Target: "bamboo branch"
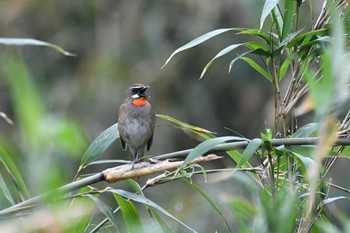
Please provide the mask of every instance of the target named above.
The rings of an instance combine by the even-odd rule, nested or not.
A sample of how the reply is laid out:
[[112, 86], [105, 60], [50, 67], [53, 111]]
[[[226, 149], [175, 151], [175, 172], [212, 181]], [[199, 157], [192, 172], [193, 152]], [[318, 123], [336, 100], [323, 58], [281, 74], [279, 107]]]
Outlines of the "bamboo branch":
[[[36, 204], [44, 200], [51, 195], [55, 193], [66, 193], [74, 191], [86, 186], [101, 182], [99, 181], [115, 182], [119, 180], [143, 176], [153, 174], [155, 174], [168, 169], [174, 169], [181, 166], [182, 162], [180, 161], [170, 163], [169, 161], [162, 161], [160, 165], [148, 163], [138, 163], [134, 165], [134, 169], [131, 169], [130, 165], [123, 165], [119, 167], [109, 169], [63, 186], [54, 191], [31, 198], [1, 211], [0, 212], [0, 217], [10, 214]], [[287, 145], [285, 146], [300, 145], [316, 145], [318, 138], [314, 137], [308, 138], [282, 138], [269, 140], [273, 146]], [[220, 152], [245, 148], [249, 143], [249, 141], [225, 143], [219, 145], [208, 151], [210, 153]], [[172, 158], [184, 158], [194, 149], [187, 149], [189, 150], [184, 150], [152, 157], [153, 159], [164, 160]], [[350, 146], [350, 138], [339, 138], [335, 141], [334, 145]], [[192, 164], [198, 162], [206, 162], [205, 157], [201, 157], [196, 161], [192, 161]], [[122, 174], [122, 172], [125, 172], [129, 175], [124, 175], [123, 178], [117, 176]], [[149, 172], [146, 170], [152, 170], [154, 172]], [[162, 165], [165, 170], [162, 170]]]

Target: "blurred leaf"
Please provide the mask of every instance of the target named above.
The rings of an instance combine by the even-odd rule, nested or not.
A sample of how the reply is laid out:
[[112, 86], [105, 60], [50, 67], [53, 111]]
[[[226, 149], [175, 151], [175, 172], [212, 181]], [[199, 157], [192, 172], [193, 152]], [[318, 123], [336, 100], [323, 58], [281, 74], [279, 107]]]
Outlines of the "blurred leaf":
[[163, 233], [171, 233], [173, 232], [162, 219], [157, 213], [157, 212], [151, 209], [150, 210], [150, 211], [152, 215], [153, 216], [155, 217]]
[[[73, 198], [69, 206], [70, 207], [66, 206], [68, 213], [71, 211], [75, 212], [75, 209], [83, 207], [84, 209], [84, 216], [77, 221], [77, 223], [73, 228], [68, 231], [71, 232], [86, 232], [87, 227], [88, 229], [89, 224], [94, 212], [93, 211], [95, 206], [93, 200], [90, 198], [86, 196], [80, 196], [77, 198]], [[91, 191], [91, 189], [86, 186], [79, 190], [79, 193], [82, 193]]]
[[86, 194], [86, 196], [93, 200], [95, 204], [96, 207], [108, 218], [110, 222], [115, 228], [116, 232], [119, 232], [117, 219], [116, 218], [114, 212], [113, 214], [113, 210], [99, 199], [93, 195], [90, 194]]
[[12, 120], [9, 118], [8, 117], [5, 113], [0, 111], [0, 117], [4, 119], [8, 124], [13, 125], [14, 124]]
[[52, 48], [57, 51], [67, 56], [75, 56], [75, 54], [73, 54], [65, 50], [57, 45], [42, 41], [34, 39], [26, 38], [0, 38], [0, 44], [6, 45], [23, 46], [46, 46]]
[[233, 30], [232, 28], [226, 28], [222, 29], [218, 29], [207, 33], [193, 40], [177, 49], [172, 53], [165, 63], [161, 68], [163, 68], [171, 59], [176, 54], [193, 47], [198, 45], [202, 43], [211, 38], [228, 31]]
[[336, 196], [338, 197], [334, 197], [328, 198], [324, 200], [323, 200], [322, 204], [325, 205], [329, 204], [338, 200], [344, 199], [348, 199], [349, 201], [349, 198], [344, 196]]
[[131, 201], [126, 200], [119, 195], [115, 193], [113, 193], [115, 198], [116, 199], [121, 210], [123, 216], [126, 223], [127, 231], [130, 233], [134, 233], [145, 232], [143, 228], [143, 225], [140, 217], [135, 207]]
[[[299, 166], [301, 171], [304, 176], [308, 176], [308, 171], [310, 167], [314, 166], [315, 162], [316, 163], [312, 158], [305, 156], [301, 154], [289, 147], [286, 147], [285, 150], [295, 157], [298, 162]], [[277, 148], [278, 150], [282, 150], [283, 146]], [[311, 151], [310, 154], [308, 155], [311, 155]]]
[[305, 125], [297, 130], [292, 136], [294, 138], [308, 137], [313, 136], [317, 136], [316, 133], [317, 132], [319, 128], [319, 124], [317, 123], [309, 123]]
[[222, 56], [232, 51], [241, 45], [243, 44], [234, 44], [232, 45], [231, 45], [220, 51], [214, 58], [210, 60], [204, 68], [200, 76], [200, 80], [204, 76], [206, 72], [213, 62], [213, 61]]
[[2, 176], [0, 172], [0, 188], [6, 198], [10, 203], [11, 205], [15, 205], [15, 202], [10, 191], [7, 186], [5, 181]]
[[11, 177], [16, 187], [20, 197], [24, 197], [22, 198], [27, 199], [31, 196], [30, 195], [26, 186], [20, 173], [16, 165], [9, 155], [7, 153], [4, 148], [0, 145], [0, 160], [1, 162], [4, 166]]
[[262, 75], [266, 78], [271, 82], [272, 80], [272, 78], [269, 72], [268, 72], [259, 65], [254, 61], [251, 59], [247, 57], [242, 57], [241, 59], [245, 61], [253, 68]]
[[206, 139], [213, 138], [215, 133], [205, 129], [182, 122], [172, 117], [165, 115], [160, 114], [156, 114], [156, 116], [162, 119], [169, 121], [178, 125], [184, 128], [185, 129], [189, 130], [194, 133]]
[[252, 156], [256, 151], [263, 143], [264, 142], [263, 140], [259, 138], [255, 138], [250, 142], [244, 151], [241, 158], [238, 163], [236, 167], [238, 168], [245, 164]]
[[260, 20], [260, 31], [262, 28], [266, 18], [277, 5], [279, 2], [279, 0], [266, 0], [264, 5], [263, 8]]
[[40, 135], [41, 131], [39, 130], [41, 121], [44, 117], [44, 108], [43, 99], [45, 99], [40, 96], [40, 92], [35, 84], [32, 80], [33, 79], [25, 66], [22, 61], [17, 58], [7, 54], [6, 59], [3, 59], [0, 65], [3, 75], [4, 79], [7, 83], [10, 89], [11, 94], [14, 102], [14, 106], [17, 119], [18, 123], [23, 131], [26, 140], [28, 140], [29, 145], [39, 149], [45, 145], [41, 145], [41, 139], [45, 135]]
[[118, 137], [119, 139], [118, 123], [116, 123], [108, 128], [99, 135], [92, 143], [88, 148], [84, 154], [80, 163], [79, 170], [77, 171], [80, 171], [89, 165], [99, 157]]
[[260, 206], [262, 211], [259, 217], [262, 217], [268, 232], [278, 233], [283, 232], [295, 232], [297, 221], [297, 214], [299, 210], [298, 205], [298, 199], [295, 194], [292, 190], [282, 188], [277, 190], [273, 197], [266, 188], [260, 193]]
[[219, 215], [225, 223], [229, 232], [233, 232], [232, 231], [224, 215], [219, 208], [209, 196], [199, 187], [193, 183], [192, 183], [186, 179], [182, 179], [183, 181], [199, 193], [214, 209]]
[[266, 141], [271, 140], [273, 136], [272, 131], [271, 129], [265, 129], [266, 133], [262, 133], [261, 131], [261, 136], [262, 140]]
[[236, 140], [239, 141], [244, 141], [248, 139], [246, 139], [241, 137], [233, 136], [224, 136], [226, 137], [221, 137], [209, 139], [201, 143], [194, 148], [188, 155], [181, 166], [180, 165], [179, 169], [183, 168], [188, 165], [191, 161], [199, 157], [200, 157], [211, 149], [218, 145], [218, 144], [222, 143], [226, 141]]
[[230, 202], [231, 212], [233, 213], [235, 222], [240, 233], [241, 232], [252, 232], [249, 225], [250, 221], [251, 221], [255, 218], [257, 210], [256, 209], [251, 202], [243, 198], [233, 198]]
[[159, 211], [165, 215], [179, 223], [185, 227], [189, 230], [193, 232], [196, 232], [181, 221], [172, 215], [164, 209], [155, 203], [143, 196], [133, 193], [118, 189], [110, 189], [109, 192], [115, 193], [131, 200], [138, 202], [147, 206], [151, 208]]
[[107, 164], [127, 164], [131, 162], [128, 160], [96, 160], [98, 161], [94, 161], [88, 164], [90, 165], [88, 166], [92, 165]]

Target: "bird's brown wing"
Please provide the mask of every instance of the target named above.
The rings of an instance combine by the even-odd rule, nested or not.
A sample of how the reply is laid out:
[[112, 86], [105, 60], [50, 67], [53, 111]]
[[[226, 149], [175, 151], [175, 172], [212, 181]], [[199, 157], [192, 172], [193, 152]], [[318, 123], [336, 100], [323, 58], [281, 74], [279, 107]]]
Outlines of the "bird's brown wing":
[[[156, 113], [152, 112], [151, 119], [151, 127], [152, 133], [153, 131], [154, 133], [155, 121], [155, 114]], [[147, 150], [148, 152], [152, 144], [153, 140], [153, 133], [152, 134], [150, 138], [147, 142]]]
[[153, 141], [153, 133], [150, 138], [147, 142], [147, 151], [149, 151]]
[[127, 145], [120, 136], [120, 140], [122, 148], [124, 151], [127, 149]]

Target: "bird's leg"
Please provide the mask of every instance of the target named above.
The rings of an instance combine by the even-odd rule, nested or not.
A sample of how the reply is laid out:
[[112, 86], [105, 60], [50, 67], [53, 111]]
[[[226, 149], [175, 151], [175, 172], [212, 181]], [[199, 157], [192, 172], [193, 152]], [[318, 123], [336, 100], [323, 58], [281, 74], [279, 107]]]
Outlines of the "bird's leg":
[[138, 150], [136, 150], [132, 153], [131, 168], [132, 170], [134, 167], [135, 161], [137, 160], [138, 154]]

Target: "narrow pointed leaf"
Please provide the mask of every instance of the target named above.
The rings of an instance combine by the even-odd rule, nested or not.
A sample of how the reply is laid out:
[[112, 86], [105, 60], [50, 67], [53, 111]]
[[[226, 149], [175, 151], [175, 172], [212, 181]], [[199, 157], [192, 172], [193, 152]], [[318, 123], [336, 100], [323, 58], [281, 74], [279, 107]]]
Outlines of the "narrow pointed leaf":
[[73, 54], [65, 50], [57, 45], [50, 43], [34, 39], [28, 38], [0, 38], [0, 45], [5, 45], [24, 46], [46, 46], [52, 48], [61, 53], [67, 56], [75, 56], [75, 54]]
[[264, 141], [263, 140], [259, 138], [255, 138], [250, 142], [244, 151], [241, 158], [238, 163], [237, 166], [238, 168], [245, 164], [252, 156], [258, 148], [262, 145]]
[[117, 232], [119, 232], [117, 219], [116, 218], [114, 212], [113, 214], [113, 210], [99, 199], [93, 195], [89, 194], [86, 194], [86, 196], [93, 200], [97, 208], [108, 218], [111, 223], [115, 228]]
[[206, 72], [209, 68], [213, 62], [213, 61], [226, 54], [232, 51], [241, 45], [243, 44], [234, 44], [232, 45], [231, 45], [220, 51], [214, 58], [210, 60], [204, 68], [201, 74], [200, 79], [204, 76]]
[[260, 20], [260, 29], [262, 29], [264, 23], [266, 18], [267, 18], [267, 17], [276, 6], [279, 2], [279, 0], [266, 0], [264, 5]]
[[287, 37], [288, 33], [289, 33], [292, 26], [293, 21], [293, 17], [295, 13], [296, 5], [296, 1], [294, 0], [285, 0], [285, 8], [283, 20], [282, 38], [282, 40]]
[[19, 195], [19, 196], [23, 196], [24, 199], [28, 199], [30, 196], [29, 192], [19, 171], [15, 163], [7, 153], [4, 148], [0, 146], [0, 161], [3, 165], [7, 171], [10, 175], [18, 191]]
[[272, 78], [270, 74], [264, 69], [254, 61], [252, 59], [245, 57], [240, 58], [245, 61], [253, 68], [262, 75], [270, 81], [272, 81]]
[[292, 136], [294, 138], [300, 138], [305, 137], [316, 136], [318, 135], [315, 135], [319, 128], [319, 123], [309, 123], [305, 125], [297, 130]]
[[232, 231], [224, 215], [219, 208], [215, 203], [210, 197], [207, 193], [204, 192], [201, 188], [194, 184], [190, 182], [186, 179], [182, 179], [183, 181], [199, 193], [214, 209], [219, 215], [225, 223], [229, 232], [233, 232]]
[[334, 197], [328, 198], [324, 200], [323, 200], [322, 204], [325, 205], [329, 204], [330, 203], [334, 202], [338, 200], [345, 199], [349, 199], [348, 197], [342, 196], [336, 196], [338, 197]]
[[243, 28], [236, 28], [234, 29], [241, 32], [237, 33], [240, 34], [253, 35], [261, 38], [267, 42], [267, 44], [271, 44], [269, 43], [273, 42], [269, 36], [268, 36], [264, 33], [257, 29]]
[[101, 133], [92, 143], [88, 148], [84, 154], [81, 161], [80, 165], [79, 170], [80, 171], [89, 165], [99, 157], [118, 137], [119, 139], [118, 123], [116, 123]]
[[248, 140], [246, 139], [241, 137], [231, 136], [224, 136], [226, 137], [221, 137], [210, 139], [207, 140], [201, 143], [193, 149], [190, 153], [186, 158], [183, 163], [179, 168], [180, 169], [186, 166], [193, 160], [199, 157], [200, 157], [214, 147], [221, 143], [232, 140], [243, 141]]
[[137, 194], [122, 190], [118, 189], [112, 189], [108, 191], [114, 193], [115, 193], [131, 200], [138, 202], [147, 206], [158, 211], [159, 211], [170, 218], [179, 223], [185, 227], [192, 232], [196, 232], [196, 231], [192, 229], [181, 221], [172, 215], [164, 209], [157, 204], [143, 196]]
[[9, 201], [11, 205], [15, 205], [15, 202], [12, 196], [10, 191], [7, 186], [6, 183], [3, 178], [0, 172], [0, 189], [2, 190], [0, 190], [4, 195], [8, 201]]
[[122, 213], [124, 219], [126, 224], [127, 230], [130, 233], [140, 233], [145, 232], [143, 228], [142, 222], [140, 217], [136, 209], [136, 208], [132, 202], [128, 200], [126, 200], [119, 195], [115, 193], [113, 193], [116, 200], [117, 201]]
[[198, 45], [202, 43], [211, 38], [228, 31], [233, 30], [232, 28], [225, 28], [223, 29], [218, 29], [207, 33], [193, 40], [177, 49], [173, 52], [162, 67], [163, 68], [172, 58], [176, 54], [193, 47]]
[[249, 50], [249, 51], [242, 53], [231, 61], [229, 65], [229, 73], [231, 73], [232, 69], [233, 66], [235, 62], [241, 59], [247, 55], [253, 52], [253, 50]]
[[163, 233], [171, 233], [173, 232], [170, 227], [166, 224], [158, 214], [157, 212], [151, 209], [150, 210], [151, 214], [155, 217]]
[[189, 130], [198, 135], [206, 139], [213, 138], [215, 133], [200, 127], [191, 125], [186, 123], [182, 122], [181, 121], [169, 116], [160, 114], [157, 114], [156, 116], [162, 119], [169, 121], [178, 125], [185, 129]]
[[285, 60], [282, 64], [279, 72], [279, 79], [282, 80], [286, 74], [289, 67], [289, 66], [293, 60], [294, 56], [294, 54], [290, 54]]
[[143, 193], [142, 189], [139, 184], [135, 181], [131, 179], [124, 180], [125, 184], [126, 183], [135, 191], [140, 195], [144, 196]]

